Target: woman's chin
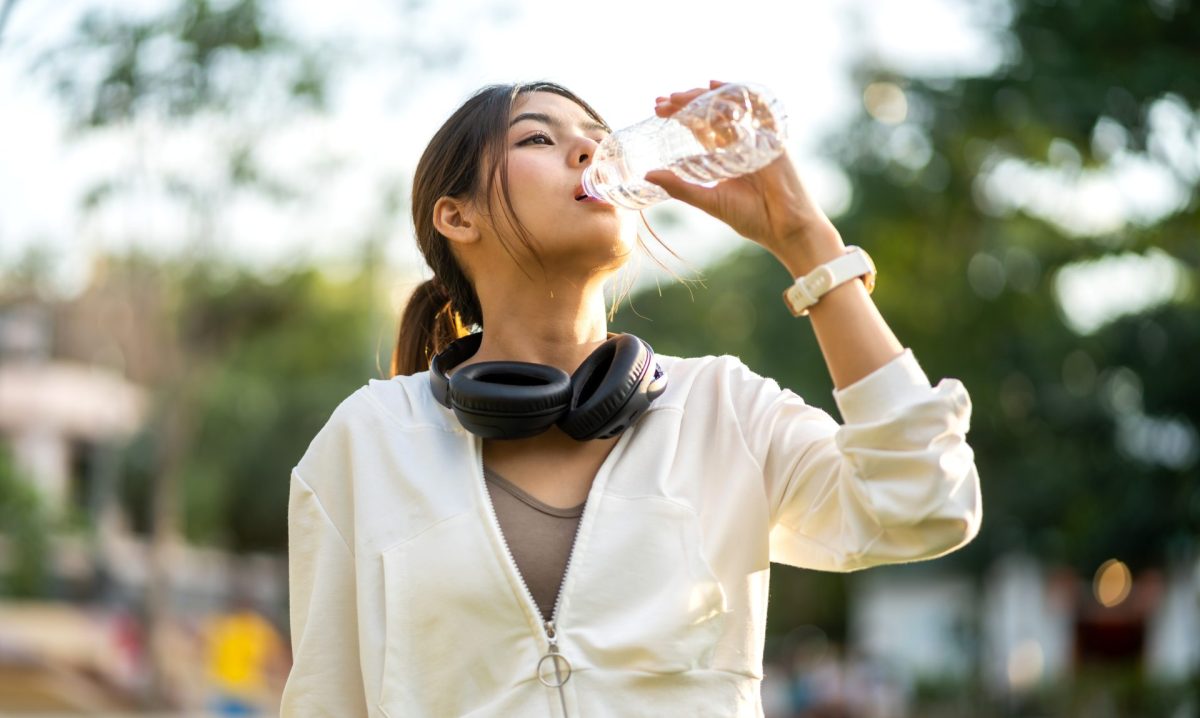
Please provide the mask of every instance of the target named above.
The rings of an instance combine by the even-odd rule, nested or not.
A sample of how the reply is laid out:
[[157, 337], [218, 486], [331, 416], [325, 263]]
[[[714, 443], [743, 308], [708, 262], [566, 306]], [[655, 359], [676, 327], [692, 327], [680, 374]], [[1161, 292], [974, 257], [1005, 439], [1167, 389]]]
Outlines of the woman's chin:
[[590, 274], [603, 270], [615, 271], [621, 268], [632, 256], [636, 249], [636, 235], [627, 238], [618, 232], [590, 237], [582, 237], [566, 246], [560, 245], [560, 251], [556, 252], [554, 257], [546, 256], [547, 263], [559, 266], [562, 271], [581, 274]]
[[599, 252], [603, 257], [616, 263], [617, 268], [623, 264], [631, 257], [637, 246], [637, 237], [636, 232], [622, 232], [606, 236], [604, 240], [598, 240], [596, 246]]

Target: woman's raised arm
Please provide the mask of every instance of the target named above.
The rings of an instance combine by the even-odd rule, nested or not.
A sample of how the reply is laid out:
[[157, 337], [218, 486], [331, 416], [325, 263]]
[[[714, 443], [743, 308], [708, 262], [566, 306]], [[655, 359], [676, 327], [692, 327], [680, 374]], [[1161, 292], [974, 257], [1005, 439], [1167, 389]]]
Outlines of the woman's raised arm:
[[[724, 181], [712, 188], [689, 183], [664, 170], [649, 173], [645, 178], [664, 188], [671, 196], [699, 208], [722, 221], [743, 236], [765, 247], [784, 264], [794, 278], [802, 276], [818, 266], [845, 254], [845, 247], [840, 234], [808, 194], [790, 157], [785, 153], [759, 171]], [[863, 378], [901, 354], [903, 348], [878, 311], [861, 281], [850, 281], [825, 294], [809, 313], [820, 348], [836, 387], [840, 390]], [[696, 89], [659, 98], [656, 114], [668, 117], [707, 89]], [[711, 88], [722, 84], [714, 81]]]

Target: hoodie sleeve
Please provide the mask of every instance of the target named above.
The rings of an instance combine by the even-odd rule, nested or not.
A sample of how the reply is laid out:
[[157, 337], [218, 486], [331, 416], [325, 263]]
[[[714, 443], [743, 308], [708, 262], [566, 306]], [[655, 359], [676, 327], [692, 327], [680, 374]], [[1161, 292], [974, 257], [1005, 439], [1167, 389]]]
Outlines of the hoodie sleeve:
[[329, 517], [316, 494], [297, 472], [292, 472], [288, 513], [290, 627], [293, 656], [293, 665], [283, 692], [280, 714], [282, 718], [297, 718], [313, 716], [367, 716], [367, 710], [359, 656], [354, 555], [344, 538]]
[[979, 481], [972, 450], [966, 442], [971, 412], [970, 398], [959, 380], [945, 378], [934, 388], [908, 349], [868, 376], [833, 394], [845, 422], [840, 426], [824, 411], [807, 405], [798, 395], [753, 372], [738, 360], [731, 362], [728, 397], [748, 451], [761, 468], [770, 512], [770, 560], [816, 570], [851, 571], [875, 565], [923, 560], [946, 554], [968, 543], [978, 532], [982, 515]]

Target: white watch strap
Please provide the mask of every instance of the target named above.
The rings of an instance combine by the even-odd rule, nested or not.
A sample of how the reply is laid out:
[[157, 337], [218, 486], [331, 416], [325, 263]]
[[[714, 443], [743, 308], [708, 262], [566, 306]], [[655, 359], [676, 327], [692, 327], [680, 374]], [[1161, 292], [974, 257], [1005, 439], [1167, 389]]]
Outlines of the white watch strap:
[[796, 279], [795, 283], [783, 292], [784, 301], [795, 316], [803, 316], [808, 314], [808, 308], [817, 303], [822, 296], [834, 288], [852, 279], [862, 277], [869, 293], [874, 288], [875, 268], [871, 259], [865, 251], [856, 246], [849, 246], [846, 253], [840, 257], [820, 265], [805, 275]]

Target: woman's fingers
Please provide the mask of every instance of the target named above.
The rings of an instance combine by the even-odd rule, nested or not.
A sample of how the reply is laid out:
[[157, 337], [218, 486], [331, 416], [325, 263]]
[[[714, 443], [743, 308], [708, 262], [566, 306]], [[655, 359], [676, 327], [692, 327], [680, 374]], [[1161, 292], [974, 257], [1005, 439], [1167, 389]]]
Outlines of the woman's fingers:
[[670, 98], [674, 101], [681, 101], [685, 104], [700, 95], [708, 91], [706, 88], [693, 88], [686, 91], [671, 93]]
[[666, 96], [661, 96], [656, 98], [655, 114], [661, 117], [666, 117], [673, 114], [697, 97], [709, 90], [702, 88], [694, 88], [689, 90], [680, 92], [672, 93]]
[[710, 80], [707, 88], [694, 88], [689, 90], [656, 97], [655, 101], [656, 105], [655, 110], [658, 116], [666, 117], [677, 111], [697, 97], [702, 94], [727, 84], [725, 81], [715, 80]]

